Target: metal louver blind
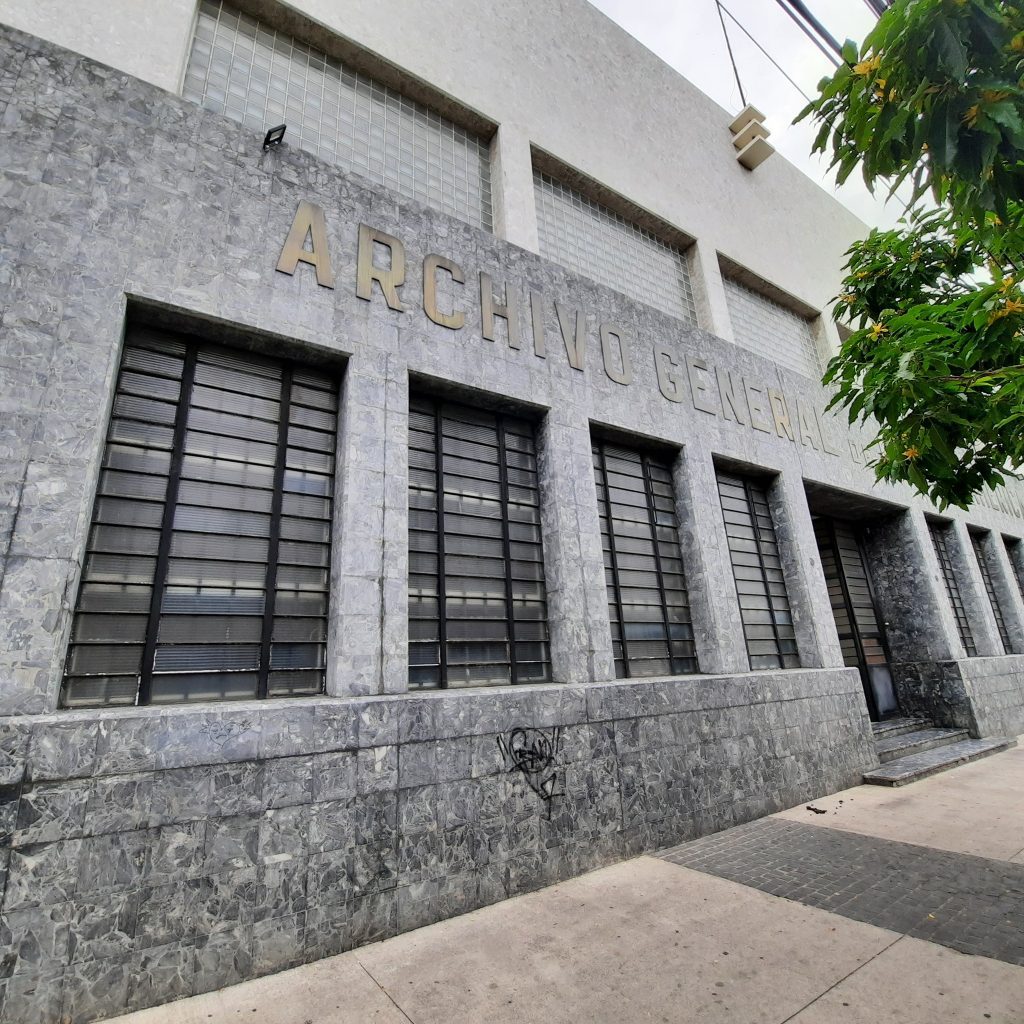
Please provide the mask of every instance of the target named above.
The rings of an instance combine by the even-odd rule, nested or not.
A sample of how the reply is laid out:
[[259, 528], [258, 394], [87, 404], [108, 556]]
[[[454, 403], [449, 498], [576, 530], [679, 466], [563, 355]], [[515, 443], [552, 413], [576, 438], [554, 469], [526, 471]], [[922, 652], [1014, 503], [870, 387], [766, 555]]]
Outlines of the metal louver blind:
[[675, 500], [669, 465], [645, 453], [596, 439], [592, 444], [597, 490], [613, 648], [617, 676], [630, 677], [698, 672], [686, 581], [678, 538]]
[[993, 612], [1002, 646], [1006, 654], [1012, 653], [1011, 645], [1007, 628], [1001, 607], [996, 592], [984, 549], [984, 541], [982, 535], [972, 532], [970, 536], [986, 592]]
[[929, 531], [931, 535], [948, 596], [957, 624], [959, 635], [968, 656], [973, 657], [978, 655], [962, 600], [953, 567], [948, 545], [947, 535], [950, 527], [929, 521]]
[[858, 644], [861, 648], [866, 666], [888, 664], [884, 635], [875, 607], [870, 578], [862, 548], [854, 529], [848, 522], [817, 516], [814, 520], [815, 533], [845, 663], [849, 667], [859, 667]]
[[126, 343], [106, 445], [66, 667], [63, 701], [66, 706], [177, 702], [318, 693], [324, 682], [337, 386], [329, 374], [148, 329], [134, 329]]
[[522, 419], [419, 396], [410, 405], [409, 456], [409, 680], [411, 689], [550, 681], [550, 660], [534, 429]]
[[748, 654], [751, 669], [799, 667], [800, 663], [778, 546], [765, 489], [753, 480], [720, 472], [716, 475]]

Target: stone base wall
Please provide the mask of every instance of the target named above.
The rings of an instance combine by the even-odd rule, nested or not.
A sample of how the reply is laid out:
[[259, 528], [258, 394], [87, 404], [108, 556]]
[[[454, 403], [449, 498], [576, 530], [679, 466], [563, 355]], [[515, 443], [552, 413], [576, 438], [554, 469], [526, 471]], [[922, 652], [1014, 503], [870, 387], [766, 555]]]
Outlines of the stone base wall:
[[974, 738], [999, 735], [1012, 737], [1024, 733], [1024, 656], [1007, 656], [970, 658], [956, 661], [894, 665], [898, 699], [903, 714], [930, 719], [940, 726], [968, 729]]
[[272, 701], [211, 710], [142, 708], [116, 713], [87, 712], [1, 720], [5, 884], [0, 927], [1, 1019], [21, 1022], [89, 1021], [198, 993], [338, 953], [647, 851], [721, 829], [854, 784], [875, 759], [856, 671], [836, 669], [375, 698]]

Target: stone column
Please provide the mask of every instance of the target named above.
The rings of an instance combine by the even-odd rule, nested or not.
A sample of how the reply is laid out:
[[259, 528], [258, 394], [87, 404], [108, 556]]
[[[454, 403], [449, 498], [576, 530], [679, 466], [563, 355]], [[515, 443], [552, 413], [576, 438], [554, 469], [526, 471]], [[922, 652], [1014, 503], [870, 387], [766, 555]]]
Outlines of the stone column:
[[607, 602], [604, 563], [589, 429], [586, 422], [568, 421], [556, 408], [547, 414], [538, 432], [538, 461], [547, 599], [553, 679], [558, 682], [573, 683], [614, 678], [615, 674]]
[[[378, 694], [383, 691], [384, 638], [382, 633], [386, 587], [400, 569], [393, 545], [385, 539], [385, 521], [392, 523], [396, 514], [386, 486], [395, 457], [388, 444], [388, 398], [397, 400], [394, 384], [389, 383], [386, 354], [367, 351], [351, 358], [345, 372], [341, 400], [329, 617], [327, 692], [334, 696]], [[404, 430], [394, 438], [393, 444], [405, 438]], [[399, 641], [389, 633], [391, 644]]]
[[894, 664], [948, 661], [965, 657], [933, 544], [924, 515], [919, 510], [908, 510], [891, 518], [873, 524], [863, 533], [878, 609], [882, 616]]
[[704, 448], [687, 447], [676, 461], [673, 476], [681, 545], [700, 671], [708, 673], [732, 673], [749, 671], [749, 665], [721, 506], [719, 501], [715, 468], [710, 451]]
[[989, 532], [982, 539], [982, 548], [993, 583], [997, 599], [1004, 618], [1013, 654], [1024, 654], [1024, 596], [1018, 586], [1010, 556], [1001, 536], [996, 532]]
[[699, 325], [704, 329], [730, 342], [735, 342], [725, 289], [718, 260], [717, 250], [709, 241], [697, 239], [687, 252], [692, 287], [697, 310]]
[[958, 520], [953, 523], [950, 529], [949, 542], [950, 553], [962, 600], [978, 655], [983, 656], [996, 656], [1005, 654], [998, 630], [992, 606], [986, 590], [969, 531], [965, 523]]
[[768, 501], [778, 541], [793, 619], [801, 666], [809, 668], [843, 667], [844, 663], [828, 592], [821, 565], [812, 521], [799, 471], [794, 467], [777, 474], [768, 492]]
[[490, 149], [493, 223], [494, 233], [499, 237], [537, 254], [539, 247], [532, 161], [529, 137], [524, 127], [504, 122], [495, 134]]

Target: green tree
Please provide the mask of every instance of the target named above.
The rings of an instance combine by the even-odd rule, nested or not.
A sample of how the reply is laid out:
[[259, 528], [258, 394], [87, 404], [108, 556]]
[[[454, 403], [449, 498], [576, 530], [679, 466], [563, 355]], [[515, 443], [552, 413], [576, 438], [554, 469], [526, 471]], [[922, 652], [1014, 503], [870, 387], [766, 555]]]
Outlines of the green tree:
[[891, 192], [909, 182], [913, 197], [898, 230], [875, 230], [848, 250], [844, 288], [833, 314], [854, 329], [826, 370], [824, 381], [836, 390], [831, 406], [847, 408], [851, 422], [872, 419], [877, 430], [872, 461], [877, 478], [909, 483], [940, 506], [967, 506], [979, 490], [1000, 484], [1024, 464], [1024, 15], [1019, 4], [992, 0], [896, 0], [858, 50], [852, 41], [844, 47], [845, 64], [819, 85], [819, 94], [797, 118], [812, 116], [821, 124], [814, 151], [830, 154], [840, 182], [859, 167], [869, 188], [885, 185]]

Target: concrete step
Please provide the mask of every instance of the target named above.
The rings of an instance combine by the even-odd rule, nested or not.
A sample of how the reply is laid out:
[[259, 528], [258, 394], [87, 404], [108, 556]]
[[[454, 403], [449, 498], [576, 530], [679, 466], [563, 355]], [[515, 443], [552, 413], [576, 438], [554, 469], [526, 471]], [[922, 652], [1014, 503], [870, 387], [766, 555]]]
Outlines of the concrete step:
[[920, 753], [911, 754], [892, 761], [864, 774], [863, 783], [896, 787], [908, 784], [957, 766], [997, 753], [1016, 745], [1016, 739], [996, 737], [984, 739], [967, 739]]
[[924, 719], [905, 717], [900, 717], [872, 723], [872, 730], [876, 740], [887, 737], [931, 727], [934, 723]]
[[961, 729], [923, 728], [911, 731], [885, 735], [881, 738], [876, 738], [875, 746], [880, 762], [884, 764], [908, 755], [922, 752], [944, 746], [969, 738], [968, 730]]

